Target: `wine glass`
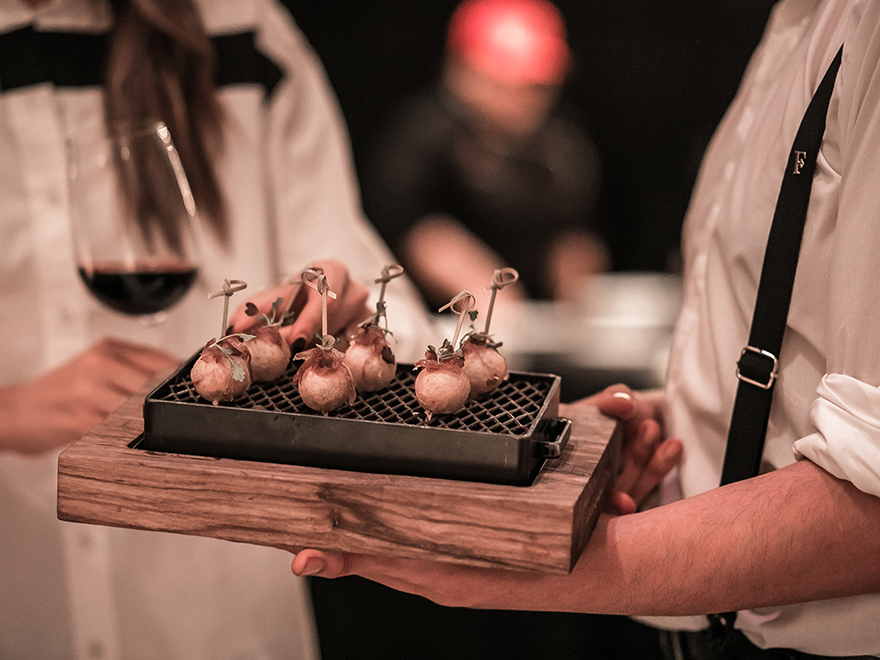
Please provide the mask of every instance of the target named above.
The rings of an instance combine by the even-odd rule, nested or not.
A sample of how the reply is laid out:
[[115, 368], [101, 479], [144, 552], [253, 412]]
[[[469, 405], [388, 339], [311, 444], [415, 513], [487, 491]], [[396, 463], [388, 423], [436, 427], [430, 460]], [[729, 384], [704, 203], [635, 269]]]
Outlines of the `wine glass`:
[[142, 318], [148, 323], [161, 322], [166, 311], [182, 300], [195, 282], [199, 266], [200, 241], [194, 199], [167, 125], [158, 121], [114, 130], [97, 138], [84, 134], [73, 136], [67, 142], [68, 180], [75, 258], [80, 278], [94, 297], [106, 306], [123, 314]]

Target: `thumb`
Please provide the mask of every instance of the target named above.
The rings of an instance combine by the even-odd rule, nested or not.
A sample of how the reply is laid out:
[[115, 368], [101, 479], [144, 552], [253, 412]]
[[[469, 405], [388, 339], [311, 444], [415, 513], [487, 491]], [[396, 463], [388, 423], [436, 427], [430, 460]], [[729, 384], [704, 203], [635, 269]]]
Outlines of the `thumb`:
[[295, 555], [290, 568], [294, 574], [301, 577], [312, 576], [326, 578], [336, 578], [351, 574], [345, 554], [339, 553], [330, 553], [312, 549], [306, 549]]
[[601, 411], [607, 415], [622, 420], [627, 420], [633, 417], [636, 412], [636, 405], [631, 390], [621, 385], [615, 385], [608, 388], [598, 395], [598, 406]]

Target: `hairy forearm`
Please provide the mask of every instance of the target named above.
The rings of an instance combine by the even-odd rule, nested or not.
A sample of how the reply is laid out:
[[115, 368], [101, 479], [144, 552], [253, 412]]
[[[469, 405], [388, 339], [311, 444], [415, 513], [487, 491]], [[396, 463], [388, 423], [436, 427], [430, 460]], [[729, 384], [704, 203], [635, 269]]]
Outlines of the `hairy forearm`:
[[811, 463], [804, 461], [767, 475], [719, 489], [663, 507], [630, 516], [602, 519], [572, 575], [547, 583], [540, 608], [646, 615], [700, 614], [790, 603], [880, 591], [880, 500], [828, 475]]

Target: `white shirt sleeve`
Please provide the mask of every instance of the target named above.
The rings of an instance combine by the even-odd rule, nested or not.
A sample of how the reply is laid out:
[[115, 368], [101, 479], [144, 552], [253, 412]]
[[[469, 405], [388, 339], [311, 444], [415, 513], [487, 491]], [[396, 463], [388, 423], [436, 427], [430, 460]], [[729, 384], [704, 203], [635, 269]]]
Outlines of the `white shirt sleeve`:
[[843, 64], [840, 71], [837, 113], [840, 128], [840, 144], [830, 146], [840, 150], [840, 189], [834, 240], [828, 264], [802, 264], [808, 268], [822, 268], [827, 273], [829, 291], [826, 315], [827, 373], [817, 389], [817, 398], [812, 405], [811, 418], [816, 432], [797, 441], [794, 446], [795, 456], [808, 458], [838, 477], [849, 481], [865, 492], [880, 496], [880, 333], [880, 307], [877, 303], [876, 288], [880, 275], [880, 200], [877, 195], [877, 183], [880, 179], [880, 68], [880, 3], [856, 3], [844, 43]]
[[822, 381], [817, 391], [818, 397], [812, 405], [811, 420], [818, 431], [797, 441], [794, 447], [795, 457], [809, 459], [839, 479], [849, 480], [861, 491], [880, 497], [880, 388], [872, 386], [842, 374], [828, 374]]

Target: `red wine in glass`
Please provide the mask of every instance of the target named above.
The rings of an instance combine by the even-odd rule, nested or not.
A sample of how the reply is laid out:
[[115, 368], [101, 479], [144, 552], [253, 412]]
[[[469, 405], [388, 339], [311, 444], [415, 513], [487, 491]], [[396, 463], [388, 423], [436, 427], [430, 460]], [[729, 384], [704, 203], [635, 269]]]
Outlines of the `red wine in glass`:
[[162, 121], [114, 128], [112, 132], [85, 131], [68, 137], [68, 188], [76, 264], [79, 276], [95, 299], [112, 310], [141, 319], [149, 325], [163, 321], [165, 311], [181, 301], [196, 282], [200, 248], [195, 202], [168, 128]]
[[107, 307], [128, 315], [143, 316], [153, 315], [168, 309], [178, 303], [190, 289], [195, 280], [198, 270], [192, 265], [171, 263], [161, 264], [145, 264], [130, 266], [120, 263], [108, 262], [95, 264], [91, 267], [79, 266], [78, 271], [82, 280], [94, 296]]

